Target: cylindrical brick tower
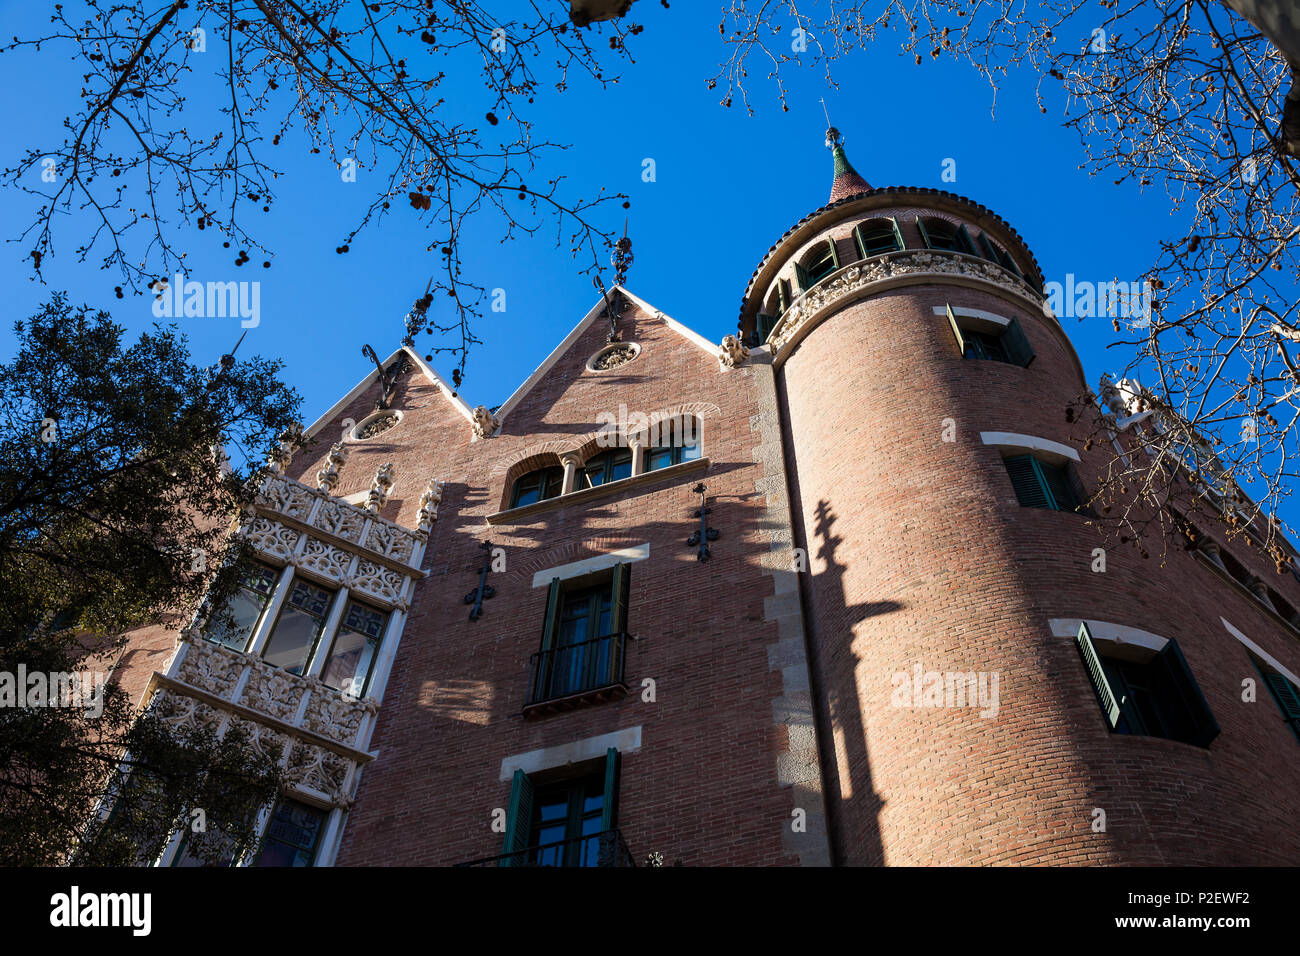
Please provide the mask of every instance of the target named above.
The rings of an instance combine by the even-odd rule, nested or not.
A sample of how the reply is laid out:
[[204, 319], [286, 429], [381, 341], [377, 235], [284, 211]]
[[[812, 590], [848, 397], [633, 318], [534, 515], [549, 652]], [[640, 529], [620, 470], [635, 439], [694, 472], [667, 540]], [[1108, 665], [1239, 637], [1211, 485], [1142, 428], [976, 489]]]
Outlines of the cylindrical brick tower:
[[[853, 170], [832, 128], [835, 175], [830, 201], [792, 227], [767, 253], [749, 282], [740, 327], [757, 361], [772, 361], [781, 412], [805, 617], [829, 823], [836, 862], [857, 865], [1293, 863], [1300, 846], [1295, 820], [1300, 751], [1265, 693], [1247, 708], [1239, 698], [1253, 658], [1225, 624], [1250, 634], [1271, 660], [1300, 670], [1294, 637], [1188, 552], [1173, 552], [1164, 566], [1128, 547], [1113, 549], [1097, 569], [1098, 530], [1068, 505], [1087, 496], [1090, 469], [1102, 460], [1073, 439], [1065, 408], [1088, 390], [1082, 366], [1062, 326], [1045, 306], [1040, 268], [1016, 231], [983, 205], [933, 188], [872, 188]], [[1155, 657], [1175, 639], [1218, 730], [1175, 728], [1167, 734], [1114, 731], [1077, 639], [1082, 621], [1108, 659], [1154, 669], [1172, 657]]]

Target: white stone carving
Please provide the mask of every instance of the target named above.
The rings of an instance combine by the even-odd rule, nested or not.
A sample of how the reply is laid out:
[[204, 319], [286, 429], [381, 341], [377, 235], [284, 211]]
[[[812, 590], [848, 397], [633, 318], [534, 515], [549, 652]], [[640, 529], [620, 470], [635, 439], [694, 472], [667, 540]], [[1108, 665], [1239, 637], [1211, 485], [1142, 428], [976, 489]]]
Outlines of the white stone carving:
[[361, 699], [345, 697], [341, 692], [314, 680], [312, 692], [302, 724], [303, 728], [350, 747], [354, 743], [363, 715], [375, 712], [377, 706], [371, 698]]
[[269, 509], [295, 519], [305, 522], [309, 515], [315, 499], [311, 489], [297, 482], [282, 476], [272, 476], [267, 483], [264, 493]]
[[339, 481], [339, 473], [341, 468], [345, 463], [350, 449], [345, 442], [340, 441], [332, 445], [324, 466], [317, 474], [318, 490], [332, 494]]
[[257, 517], [246, 532], [250, 545], [263, 554], [287, 560], [294, 554], [300, 537], [298, 532], [279, 522], [265, 517]]
[[228, 698], [237, 682], [246, 659], [224, 647], [201, 639], [193, 640], [183, 660], [177, 679], [219, 697]]
[[240, 702], [249, 707], [285, 722], [292, 722], [308, 685], [305, 680], [259, 660], [255, 660]]
[[412, 554], [415, 539], [412, 532], [400, 526], [376, 519], [372, 524], [365, 541], [365, 547], [380, 554], [398, 561], [408, 562]]
[[150, 703], [160, 720], [173, 730], [206, 730], [216, 733], [222, 719], [222, 713], [215, 708], [192, 697], [164, 689], [156, 692]]
[[719, 359], [726, 368], [733, 368], [743, 363], [750, 355], [750, 349], [743, 345], [735, 335], [728, 335], [723, 338], [720, 348]]
[[405, 580], [404, 575], [380, 565], [361, 559], [353, 579], [353, 588], [382, 599], [391, 604], [397, 603]]
[[351, 563], [352, 555], [348, 552], [314, 538], [309, 538], [303, 554], [297, 560], [298, 567], [309, 569], [335, 582], [342, 581]]
[[499, 420], [484, 405], [478, 405], [473, 410], [473, 433], [478, 438], [485, 438], [491, 436], [499, 428]]
[[987, 282], [1040, 303], [1043, 297], [1024, 281], [997, 264], [968, 255], [934, 250], [913, 250], [880, 256], [864, 262], [856, 263], [832, 275], [799, 298], [783, 315], [767, 340], [772, 352], [776, 356], [805, 324], [831, 304], [874, 283], [897, 276], [924, 274], [958, 275]]
[[341, 798], [351, 762], [338, 754], [317, 745], [297, 742], [289, 759], [286, 776], [289, 780], [301, 787], [312, 789], [333, 798]]
[[394, 464], [389, 462], [380, 465], [372, 481], [365, 506], [366, 510], [372, 513], [376, 513], [385, 505], [394, 482]]
[[232, 717], [232, 727], [236, 727], [248, 735], [250, 748], [256, 753], [271, 760], [280, 761], [292, 744], [289, 736], [262, 724], [237, 717]]
[[444, 483], [435, 479], [430, 479], [420, 500], [417, 525], [419, 531], [427, 534], [432, 528], [438, 517], [438, 508], [442, 499]]
[[359, 544], [362, 530], [367, 516], [365, 512], [344, 502], [333, 500], [325, 500], [312, 521], [313, 526], [321, 529], [335, 536]]

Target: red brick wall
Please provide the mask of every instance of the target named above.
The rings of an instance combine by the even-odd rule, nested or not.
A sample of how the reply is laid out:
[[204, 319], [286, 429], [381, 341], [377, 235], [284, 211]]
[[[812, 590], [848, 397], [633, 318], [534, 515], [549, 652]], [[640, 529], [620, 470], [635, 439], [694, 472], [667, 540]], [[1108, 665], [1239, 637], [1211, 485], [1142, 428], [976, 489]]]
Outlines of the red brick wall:
[[[624, 338], [644, 347], [634, 362], [604, 373], [585, 371], [586, 360], [605, 344], [606, 323], [597, 320], [507, 417], [500, 435], [470, 443], [470, 424], [412, 371], [394, 404], [406, 413], [401, 425], [373, 442], [355, 445], [337, 494], [365, 489], [379, 462], [394, 461], [399, 483], [384, 515], [412, 525], [420, 492], [429, 476], [448, 482], [425, 562], [431, 576], [418, 586], [371, 745], [380, 755], [366, 767], [338, 860], [339, 864], [447, 864], [500, 853], [502, 836], [491, 831], [492, 810], [508, 806], [510, 783], [499, 779], [502, 758], [641, 725], [642, 748], [622, 758], [619, 825], [638, 863], [652, 850], [689, 865], [791, 863], [781, 839], [790, 822], [790, 798], [776, 780], [776, 753], [784, 744], [773, 731], [772, 699], [780, 693], [780, 674], [770, 671], [766, 648], [776, 627], [763, 621], [763, 603], [773, 586], [757, 562], [769, 547], [762, 535], [751, 417], [757, 411], [751, 369], [722, 370], [715, 356], [653, 317], [636, 313], [621, 320]], [[538, 450], [579, 446], [620, 403], [645, 414], [683, 405], [703, 409], [703, 438], [713, 525], [721, 530], [711, 563], [701, 564], [684, 541], [695, 528], [699, 474], [641, 485], [629, 491], [549, 511], [519, 525], [486, 526], [484, 517], [500, 509], [510, 466]], [[630, 630], [637, 638], [627, 655], [628, 697], [540, 719], [522, 719], [531, 655], [539, 648], [547, 589], [531, 587], [534, 571], [648, 541], [650, 557], [631, 566]], [[462, 598], [477, 585], [484, 537], [506, 549], [507, 571], [488, 577], [497, 592], [473, 624]], [[309, 481], [323, 460], [324, 445], [289, 470]], [[373, 393], [340, 414], [359, 421], [370, 409]], [[656, 679], [656, 703], [642, 702], [641, 681]], [[329, 425], [321, 433], [332, 440], [342, 428]]]
[[[1018, 506], [997, 449], [980, 443], [981, 431], [1011, 432], [1070, 443], [1065, 407], [1086, 388], [1059, 333], [1018, 298], [948, 284], [899, 287], [841, 309], [795, 348], [780, 372], [789, 463], [797, 471], [794, 507], [813, 558], [804, 582], [813, 666], [823, 689], [821, 719], [834, 735], [822, 744], [831, 821], [843, 861], [852, 864], [1291, 864], [1300, 848], [1294, 821], [1300, 809], [1300, 749], [1264, 688], [1257, 703], [1241, 702], [1241, 679], [1255, 676], [1243, 647], [1219, 623], [1223, 615], [1292, 670], [1300, 670], [1296, 635], [1174, 543], [1165, 567], [1157, 555], [1144, 560], [1131, 545], [1106, 544], [1081, 516]], [[1073, 642], [1050, 633], [1051, 618], [1090, 618], [1176, 638], [1223, 732], [1207, 749], [1163, 739], [1109, 734]], [[1001, 710], [993, 720], [966, 709], [891, 707], [892, 674], [910, 671], [917, 661], [927, 670], [998, 672]], [[944, 303], [1018, 317], [1037, 355], [1030, 367], [960, 359], [946, 319], [931, 312]], [[1290, 600], [1300, 599], [1293, 580], [1250, 558]], [[1084, 481], [1107, 460], [1101, 448], [1083, 456]], [[1107, 571], [1092, 572], [1093, 548], [1107, 546]], [[1094, 807], [1106, 811], [1107, 832], [1092, 832]], [[946, 418], [956, 421], [956, 442], [940, 440]]]

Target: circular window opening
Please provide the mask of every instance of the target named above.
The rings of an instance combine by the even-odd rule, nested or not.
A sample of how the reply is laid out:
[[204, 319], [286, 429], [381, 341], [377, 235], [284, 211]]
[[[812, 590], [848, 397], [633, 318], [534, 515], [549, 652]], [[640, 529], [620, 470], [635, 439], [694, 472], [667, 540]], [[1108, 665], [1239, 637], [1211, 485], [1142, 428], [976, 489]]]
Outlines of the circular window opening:
[[638, 356], [641, 350], [641, 345], [634, 343], [613, 343], [601, 349], [590, 358], [587, 364], [587, 369], [593, 371], [608, 371], [622, 366], [630, 362]]
[[364, 441], [378, 436], [393, 428], [400, 422], [402, 415], [401, 411], [391, 410], [381, 410], [367, 417], [355, 426], [352, 433], [352, 439], [359, 441]]

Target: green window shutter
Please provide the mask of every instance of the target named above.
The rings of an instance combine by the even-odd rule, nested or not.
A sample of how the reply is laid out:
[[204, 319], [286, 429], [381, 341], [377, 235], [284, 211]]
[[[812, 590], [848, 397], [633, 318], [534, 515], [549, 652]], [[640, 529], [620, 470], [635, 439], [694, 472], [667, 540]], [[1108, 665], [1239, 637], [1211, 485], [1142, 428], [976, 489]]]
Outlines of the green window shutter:
[[1271, 692], [1284, 718], [1290, 726], [1295, 735], [1300, 739], [1300, 694], [1287, 678], [1280, 674], [1274, 673], [1264, 674], [1264, 679]]
[[834, 268], [839, 269], [841, 264], [839, 259], [836, 241], [833, 239], [827, 239]]
[[630, 563], [623, 562], [615, 565], [613, 571], [611, 602], [611, 622], [614, 628], [615, 632], [624, 633], [628, 631], [628, 609], [630, 589]]
[[1003, 252], [999, 258], [1002, 265], [1007, 268], [1022, 279], [1023, 275], [1008, 252]]
[[1046, 486], [1042, 483], [1035, 459], [1029, 455], [1006, 457], [1004, 462], [1019, 504], [1026, 507], [1052, 508], [1053, 504], [1048, 496]]
[[778, 294], [780, 307], [782, 314], [789, 308], [790, 302], [790, 290], [788, 281], [781, 278], [778, 282]]
[[927, 231], [920, 217], [918, 215], [915, 220], [919, 232], [926, 248], [934, 248]]
[[947, 317], [952, 331], [958, 346], [959, 357], [964, 357], [965, 351], [965, 340], [955, 315], [950, 305], [946, 305]]
[[907, 248], [905, 243], [896, 217], [888, 217], [893, 229], [897, 250], [903, 250]]
[[986, 233], [980, 232], [977, 237], [983, 257], [996, 263], [1000, 262], [999, 256], [987, 237]]
[[1163, 671], [1171, 689], [1182, 702], [1191, 727], [1191, 743], [1206, 747], [1220, 733], [1220, 729], [1189, 668], [1176, 640], [1171, 638], [1155, 658], [1153, 662], [1159, 671]]
[[965, 225], [961, 224], [958, 229], [957, 236], [958, 234], [959, 243], [968, 254], [975, 255], [975, 245]]
[[1116, 728], [1121, 716], [1120, 700], [1108, 681], [1101, 657], [1097, 651], [1085, 622], [1081, 622], [1079, 631], [1076, 637], [1076, 644], [1091, 682], [1095, 691], [1108, 727], [1113, 732]]
[[1054, 466], [1034, 460], [1042, 481], [1047, 488], [1053, 503], [1057, 510], [1070, 511], [1077, 510], [1079, 499], [1072, 484], [1070, 472], [1068, 466]]
[[867, 258], [866, 246], [861, 233], [861, 223], [854, 227], [853, 235], [858, 253], [859, 259], [863, 259]]
[[795, 268], [796, 278], [800, 291], [806, 291], [811, 288], [812, 284], [811, 280], [807, 271], [801, 264], [795, 262]]
[[[507, 828], [504, 836], [502, 854], [517, 853], [526, 849], [529, 845], [534, 789], [532, 782], [523, 771], [517, 769], [513, 775], [510, 801], [507, 819]], [[502, 861], [502, 866], [520, 866], [525, 864], [522, 859], [511, 857]]]
[[778, 320], [776, 317], [761, 313], [756, 316], [756, 328], [759, 344], [764, 344]]
[[619, 751], [615, 748], [608, 748], [606, 754], [604, 772], [604, 803], [602, 813], [601, 830], [606, 831], [613, 829], [617, 823], [617, 813], [619, 774]]
[[1027, 368], [1033, 360], [1035, 355], [1017, 319], [1012, 318], [1002, 337], [1008, 355], [1014, 364]]
[[543, 635], [542, 650], [547, 650], [554, 646], [556, 631], [558, 623], [561, 586], [561, 579], [556, 577], [551, 580], [548, 590], [546, 616]]

